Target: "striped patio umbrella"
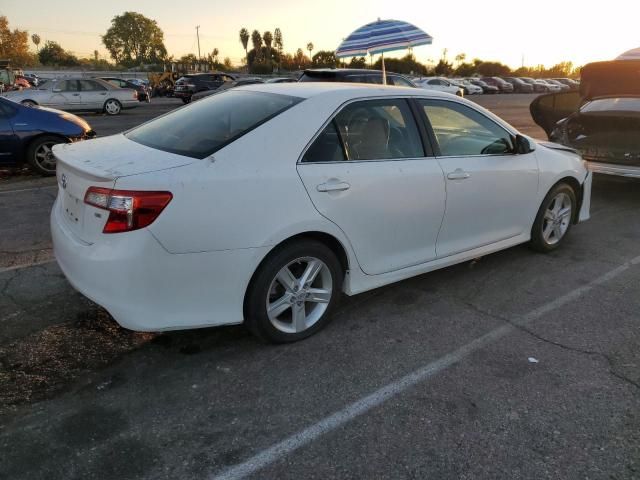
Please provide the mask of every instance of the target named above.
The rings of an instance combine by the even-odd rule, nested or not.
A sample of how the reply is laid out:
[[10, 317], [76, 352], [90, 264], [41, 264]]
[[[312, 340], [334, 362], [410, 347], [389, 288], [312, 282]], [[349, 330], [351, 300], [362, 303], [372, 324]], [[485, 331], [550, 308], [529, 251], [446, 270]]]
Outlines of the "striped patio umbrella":
[[615, 59], [616, 60], [640, 60], [640, 47], [638, 48], [632, 49], [622, 54]]
[[336, 58], [359, 56], [366, 56], [370, 54], [382, 54], [383, 81], [386, 85], [386, 74], [384, 60], [384, 52], [395, 51], [432, 43], [432, 37], [417, 27], [407, 22], [395, 20], [379, 20], [362, 26], [349, 35], [340, 45], [336, 51]]

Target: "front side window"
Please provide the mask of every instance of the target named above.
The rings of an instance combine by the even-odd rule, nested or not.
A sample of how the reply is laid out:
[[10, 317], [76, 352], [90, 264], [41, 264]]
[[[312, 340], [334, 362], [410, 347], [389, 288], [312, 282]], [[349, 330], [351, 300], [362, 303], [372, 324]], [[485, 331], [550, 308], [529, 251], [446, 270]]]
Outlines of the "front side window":
[[212, 95], [182, 108], [169, 113], [129, 131], [125, 134], [130, 140], [159, 150], [200, 159], [208, 156], [300, 102], [301, 98], [284, 95], [261, 92], [227, 90], [221, 93]]
[[396, 76], [395, 75], [388, 78], [388, 83], [397, 86], [413, 87], [415, 85], [413, 85], [407, 80], [402, 77]]
[[405, 99], [362, 100], [350, 104], [340, 111], [311, 146], [302, 161], [307, 162], [348, 160], [357, 161], [411, 158], [419, 158], [425, 156], [418, 129], [408, 104]]
[[515, 152], [512, 137], [505, 129], [480, 113], [464, 105], [454, 102], [434, 100], [419, 100], [432, 127], [441, 156], [459, 156], [499, 154], [507, 154]]
[[103, 91], [107, 88], [97, 82], [90, 80], [79, 80], [80, 88], [81, 91]]
[[78, 82], [75, 80], [63, 80], [59, 81], [55, 84], [54, 89], [58, 89], [63, 92], [73, 92], [78, 91]]

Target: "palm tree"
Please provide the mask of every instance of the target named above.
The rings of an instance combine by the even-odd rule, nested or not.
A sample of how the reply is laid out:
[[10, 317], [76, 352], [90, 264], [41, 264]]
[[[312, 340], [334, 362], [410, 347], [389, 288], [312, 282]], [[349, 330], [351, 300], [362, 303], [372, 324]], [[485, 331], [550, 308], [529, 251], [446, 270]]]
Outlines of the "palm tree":
[[218, 62], [219, 51], [218, 48], [214, 48], [212, 52], [212, 58], [213, 62], [217, 64]]
[[248, 31], [246, 28], [242, 28], [239, 33], [240, 40], [242, 44], [245, 51], [246, 60], [247, 62], [247, 67], [248, 65], [248, 53], [247, 51], [248, 43], [250, 36]]
[[36, 46], [38, 53], [39, 51], [39, 45], [41, 41], [41, 37], [37, 34], [36, 35], [35, 33], [31, 35], [31, 39], [32, 41]]
[[283, 39], [281, 31], [279, 28], [276, 28], [274, 32], [274, 43], [278, 52], [278, 72], [280, 72], [281, 66], [281, 61], [283, 49]]
[[262, 37], [259, 31], [258, 30], [254, 30], [251, 35], [251, 39], [254, 51], [254, 60], [257, 62], [261, 61], [260, 60], [260, 52], [262, 45]]
[[311, 54], [314, 48], [314, 46], [312, 42], [309, 42], [306, 47], [309, 52], [309, 57], [311, 60], [312, 56]]
[[273, 36], [270, 31], [265, 31], [262, 37], [267, 50], [267, 56], [268, 62], [270, 65], [271, 61], [271, 48], [273, 40]]

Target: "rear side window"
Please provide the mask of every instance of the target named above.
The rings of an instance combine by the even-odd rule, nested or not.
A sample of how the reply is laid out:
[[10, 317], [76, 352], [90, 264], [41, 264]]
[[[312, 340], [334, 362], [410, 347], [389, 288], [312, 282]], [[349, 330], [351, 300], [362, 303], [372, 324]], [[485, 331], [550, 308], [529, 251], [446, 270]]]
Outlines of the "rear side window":
[[125, 135], [131, 140], [149, 147], [168, 152], [200, 159], [207, 157], [257, 127], [273, 118], [302, 100], [301, 98], [271, 93], [243, 91], [225, 91], [210, 96], [160, 117], [130, 131]]

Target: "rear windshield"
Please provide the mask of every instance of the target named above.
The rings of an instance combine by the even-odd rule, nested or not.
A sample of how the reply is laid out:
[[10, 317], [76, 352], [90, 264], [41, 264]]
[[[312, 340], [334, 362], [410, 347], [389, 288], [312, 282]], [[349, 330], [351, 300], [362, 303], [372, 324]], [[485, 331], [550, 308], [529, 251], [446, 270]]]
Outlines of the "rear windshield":
[[273, 118], [302, 100], [301, 98], [269, 93], [233, 90], [214, 94], [151, 121], [125, 133], [128, 139], [149, 147], [168, 152], [200, 159], [207, 157], [262, 124]]
[[640, 115], [640, 98], [636, 97], [624, 97], [620, 98], [609, 98], [597, 99], [589, 102], [582, 106], [581, 111], [583, 113], [594, 113], [633, 112]]
[[318, 72], [314, 73], [305, 72], [298, 80], [300, 82], [334, 82], [338, 81], [335, 73], [331, 72], [325, 73]]

